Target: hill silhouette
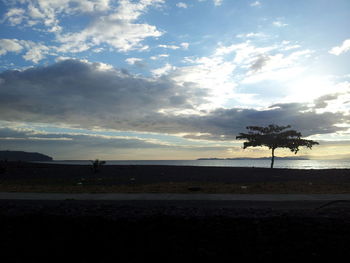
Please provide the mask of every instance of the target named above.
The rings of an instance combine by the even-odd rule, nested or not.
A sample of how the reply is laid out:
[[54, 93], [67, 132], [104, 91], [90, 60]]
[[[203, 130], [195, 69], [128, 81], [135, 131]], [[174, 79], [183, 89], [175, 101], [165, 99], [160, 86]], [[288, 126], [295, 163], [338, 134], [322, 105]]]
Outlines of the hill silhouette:
[[51, 161], [54, 159], [51, 157], [40, 153], [34, 152], [14, 151], [0, 151], [0, 160], [15, 161]]

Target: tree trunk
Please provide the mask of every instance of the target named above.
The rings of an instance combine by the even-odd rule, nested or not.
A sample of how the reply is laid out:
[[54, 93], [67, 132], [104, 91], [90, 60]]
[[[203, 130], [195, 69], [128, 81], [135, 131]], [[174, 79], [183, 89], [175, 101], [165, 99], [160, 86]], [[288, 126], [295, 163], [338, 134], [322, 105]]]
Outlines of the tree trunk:
[[274, 154], [275, 149], [273, 147], [272, 149], [272, 154], [271, 163], [271, 167], [269, 168], [273, 168], [275, 155]]

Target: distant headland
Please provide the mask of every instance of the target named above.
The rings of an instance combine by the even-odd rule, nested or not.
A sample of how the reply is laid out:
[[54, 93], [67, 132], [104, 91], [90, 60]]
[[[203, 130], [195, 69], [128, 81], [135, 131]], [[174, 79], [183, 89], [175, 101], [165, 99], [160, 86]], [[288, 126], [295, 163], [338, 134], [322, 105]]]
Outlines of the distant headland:
[[34, 152], [14, 151], [0, 151], [0, 160], [15, 161], [53, 161], [53, 158], [49, 156], [40, 153]]
[[[199, 158], [196, 160], [270, 160], [271, 158], [272, 157], [268, 157], [252, 158], [245, 157], [235, 158], [218, 158], [214, 157], [212, 158]], [[308, 158], [304, 157], [275, 157], [275, 160], [309, 160]]]

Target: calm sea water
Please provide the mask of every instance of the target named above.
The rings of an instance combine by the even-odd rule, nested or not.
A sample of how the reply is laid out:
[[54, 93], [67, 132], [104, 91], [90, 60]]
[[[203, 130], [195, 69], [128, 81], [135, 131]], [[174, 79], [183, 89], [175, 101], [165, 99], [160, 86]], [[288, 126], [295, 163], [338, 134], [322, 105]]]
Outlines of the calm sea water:
[[[231, 167], [263, 167], [267, 168], [270, 167], [270, 160], [139, 160], [121, 161], [109, 160], [111, 161], [106, 161], [106, 165], [166, 165], [189, 166], [208, 166]], [[344, 160], [275, 160], [274, 168], [279, 168], [307, 169], [313, 169], [346, 168], [350, 168], [350, 161]], [[86, 160], [71, 160], [67, 161], [54, 161], [54, 163], [63, 164], [71, 164], [90, 165], [92, 161]]]

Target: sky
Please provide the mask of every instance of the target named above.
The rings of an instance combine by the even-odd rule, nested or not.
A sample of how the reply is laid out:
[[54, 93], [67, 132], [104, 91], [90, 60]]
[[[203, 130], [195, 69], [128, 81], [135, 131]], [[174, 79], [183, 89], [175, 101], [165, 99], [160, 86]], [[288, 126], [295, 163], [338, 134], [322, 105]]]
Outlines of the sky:
[[[84, 0], [2, 0], [0, 4], [0, 150], [20, 150], [45, 153], [56, 159], [155, 160], [182, 160], [209, 157], [231, 158], [270, 156], [269, 150], [262, 147], [243, 149], [243, 142], [235, 139], [240, 132], [246, 132], [246, 126], [290, 125], [308, 139], [316, 140], [320, 143], [311, 150], [301, 149], [299, 155], [315, 159], [350, 158], [350, 18], [350, 0], [187, 0]], [[295, 155], [287, 149], [277, 149], [276, 156]]]

